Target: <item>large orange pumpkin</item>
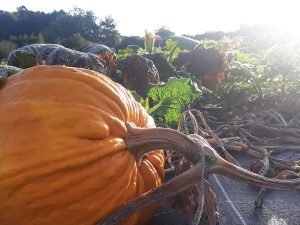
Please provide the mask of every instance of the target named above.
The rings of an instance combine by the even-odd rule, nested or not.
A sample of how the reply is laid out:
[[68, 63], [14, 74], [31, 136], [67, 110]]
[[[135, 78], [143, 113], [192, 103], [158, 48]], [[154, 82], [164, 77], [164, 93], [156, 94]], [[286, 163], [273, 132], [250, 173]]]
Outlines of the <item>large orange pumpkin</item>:
[[[115, 83], [105, 76], [89, 70], [59, 66], [35, 66], [8, 78], [0, 91], [0, 225], [93, 225], [126, 202], [153, 188], [161, 185], [163, 174], [163, 153], [159, 150], [152, 152], [148, 157], [144, 157], [140, 162], [136, 162], [134, 155], [127, 149], [123, 138], [127, 132], [125, 122], [131, 122], [138, 127], [150, 127], [154, 126], [153, 120], [123, 87]], [[155, 208], [151, 207], [133, 216], [123, 223], [129, 225], [142, 224], [149, 219]]]

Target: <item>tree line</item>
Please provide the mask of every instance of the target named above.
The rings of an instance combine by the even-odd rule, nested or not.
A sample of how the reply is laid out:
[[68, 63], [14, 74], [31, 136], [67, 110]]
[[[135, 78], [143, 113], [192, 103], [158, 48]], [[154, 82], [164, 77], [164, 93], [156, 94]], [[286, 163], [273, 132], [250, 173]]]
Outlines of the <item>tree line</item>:
[[[137, 45], [143, 48], [144, 42], [143, 37], [133, 36], [121, 36], [117, 28], [116, 22], [111, 16], [107, 16], [100, 20], [92, 11], [86, 11], [80, 8], [75, 8], [67, 12], [63, 11], [63, 10], [47, 13], [39, 11], [33, 11], [28, 9], [24, 6], [20, 6], [13, 12], [9, 12], [0, 10], [0, 59], [6, 58], [9, 52], [19, 47], [34, 43], [53, 43], [60, 44], [66, 47], [79, 50], [92, 43], [104, 44], [117, 49], [126, 47], [131, 44]], [[176, 34], [163, 26], [155, 31], [164, 39]]]
[[22, 46], [34, 43], [58, 43], [71, 48], [78, 49], [91, 43], [101, 43], [113, 47], [120, 41], [120, 34], [116, 27], [116, 22], [112, 17], [108, 16], [101, 20], [96, 17], [92, 11], [86, 11], [79, 8], [75, 8], [67, 12], [61, 10], [48, 13], [37, 11], [32, 11], [23, 6], [19, 6], [15, 12], [0, 11], [0, 58], [6, 57], [6, 54], [12, 50]]

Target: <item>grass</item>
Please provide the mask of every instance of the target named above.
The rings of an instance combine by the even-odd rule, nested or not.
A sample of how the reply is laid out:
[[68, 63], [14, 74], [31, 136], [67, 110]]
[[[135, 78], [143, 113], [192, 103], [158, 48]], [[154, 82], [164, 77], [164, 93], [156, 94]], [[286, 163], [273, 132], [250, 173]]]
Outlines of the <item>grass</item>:
[[6, 59], [2, 59], [1, 61], [0, 59], [0, 65], [6, 65], [7, 63]]

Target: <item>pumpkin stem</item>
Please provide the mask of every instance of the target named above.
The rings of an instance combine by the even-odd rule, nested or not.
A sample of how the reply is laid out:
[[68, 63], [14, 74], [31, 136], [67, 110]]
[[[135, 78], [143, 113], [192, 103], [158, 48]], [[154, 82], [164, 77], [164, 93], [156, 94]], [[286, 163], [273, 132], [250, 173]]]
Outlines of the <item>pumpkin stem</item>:
[[195, 142], [191, 139], [185, 135], [177, 131], [171, 129], [165, 128], [138, 128], [134, 127], [129, 123], [127, 123], [127, 134], [124, 139], [128, 150], [134, 155], [137, 162], [139, 162], [143, 155], [155, 149], [171, 149], [185, 156], [192, 164], [196, 164], [199, 160], [199, 148]]

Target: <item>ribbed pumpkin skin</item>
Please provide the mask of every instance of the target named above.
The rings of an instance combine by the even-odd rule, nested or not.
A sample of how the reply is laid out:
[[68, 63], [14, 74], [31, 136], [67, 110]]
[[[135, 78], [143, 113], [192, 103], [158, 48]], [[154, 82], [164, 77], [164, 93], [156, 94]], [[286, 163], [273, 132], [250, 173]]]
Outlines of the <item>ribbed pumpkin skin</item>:
[[[89, 70], [59, 66], [36, 66], [8, 78], [0, 91], [0, 225], [93, 225], [124, 203], [152, 188], [160, 186], [163, 173], [163, 156], [162, 151], [155, 151], [138, 165], [133, 156], [126, 148], [123, 138], [126, 134], [125, 122], [129, 121], [140, 127], [149, 127], [154, 126], [153, 120], [123, 87], [112, 82], [109, 78]], [[128, 225], [142, 224], [142, 220], [147, 220], [154, 209], [151, 207], [142, 213], [136, 214], [124, 223]]]

